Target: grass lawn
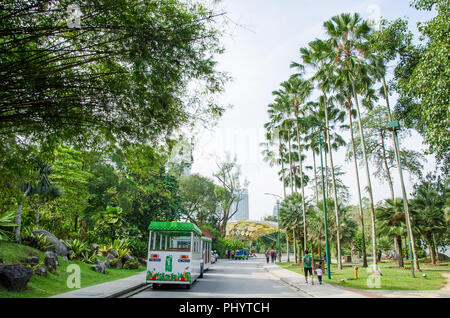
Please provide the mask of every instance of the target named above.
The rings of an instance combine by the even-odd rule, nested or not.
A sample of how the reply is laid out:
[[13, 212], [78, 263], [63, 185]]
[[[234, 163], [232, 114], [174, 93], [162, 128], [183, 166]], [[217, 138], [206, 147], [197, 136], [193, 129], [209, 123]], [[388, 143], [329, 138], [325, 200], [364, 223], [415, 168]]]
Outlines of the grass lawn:
[[[63, 261], [59, 256], [59, 265], [55, 274], [48, 273], [46, 278], [37, 275], [33, 275], [29, 282], [25, 291], [21, 292], [16, 292], [8, 291], [0, 284], [0, 298], [38, 298], [47, 297], [74, 290], [67, 287], [66, 281], [71, 272], [66, 272], [67, 266], [71, 264], [79, 264], [81, 271], [81, 288], [87, 287], [106, 282], [128, 277], [139, 273], [146, 269], [142, 266], [138, 269], [116, 269], [108, 268], [106, 274], [97, 273], [91, 269], [91, 264], [87, 264], [80, 261]], [[43, 252], [30, 247], [9, 242], [0, 241], [0, 258], [2, 258], [5, 264], [18, 264], [20, 259], [29, 256], [38, 256], [42, 263], [45, 257]]]
[[[438, 290], [446, 283], [446, 279], [438, 271], [429, 271], [425, 270], [421, 272], [416, 272], [416, 278], [411, 278], [411, 271], [407, 269], [390, 268], [380, 267], [382, 274], [380, 284], [380, 288], [375, 289], [392, 290]], [[342, 279], [354, 278], [354, 271], [353, 267], [345, 267], [341, 270], [338, 270], [336, 265], [332, 265], [331, 278], [333, 279], [329, 280], [325, 274], [323, 277], [324, 282], [357, 289], [371, 289], [368, 285], [368, 280], [370, 283], [370, 278], [371, 272], [366, 268], [359, 267], [358, 272], [358, 279], [354, 280], [346, 280], [342, 281]], [[290, 266], [293, 262], [277, 264], [282, 267], [293, 271], [303, 275], [303, 270], [298, 266]], [[422, 277], [423, 272], [428, 276], [426, 278]]]

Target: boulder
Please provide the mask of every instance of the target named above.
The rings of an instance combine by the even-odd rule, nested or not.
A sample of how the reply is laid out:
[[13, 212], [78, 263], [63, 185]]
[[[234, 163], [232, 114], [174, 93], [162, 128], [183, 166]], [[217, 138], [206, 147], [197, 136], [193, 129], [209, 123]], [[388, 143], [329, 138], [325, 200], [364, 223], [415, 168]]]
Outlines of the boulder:
[[99, 249], [99, 245], [94, 243], [91, 245], [91, 250], [93, 253], [97, 253]]
[[107, 254], [106, 258], [107, 258], [110, 263], [111, 263], [117, 258], [115, 257], [111, 254]]
[[58, 259], [52, 256], [46, 256], [44, 262], [46, 268], [49, 272], [54, 273], [56, 272], [57, 260]]
[[94, 271], [104, 274], [106, 274], [106, 262], [101, 262], [101, 263], [93, 265], [91, 267]]
[[134, 261], [135, 259], [132, 255], [128, 253], [128, 254], [125, 255], [122, 259], [123, 262], [125, 263], [129, 261]]
[[36, 256], [33, 256], [29, 257], [21, 259], [21, 262], [27, 264], [29, 264], [33, 266], [39, 264], [39, 258]]
[[119, 257], [118, 256], [118, 254], [117, 250], [116, 250], [112, 249], [114, 250], [109, 251], [109, 255], [110, 254], [115, 258]]
[[45, 267], [40, 266], [34, 270], [34, 274], [41, 276], [47, 276], [47, 271]]
[[143, 266], [147, 266], [147, 262], [145, 258], [143, 258], [139, 257], [138, 260], [141, 264]]
[[54, 258], [57, 266], [58, 264], [59, 266], [59, 260], [57, 254], [51, 251], [47, 251], [46, 253], [45, 251], [45, 256], [48, 257]]
[[46, 251], [51, 251], [55, 252], [58, 256], [67, 256], [68, 254], [68, 249], [64, 242], [63, 242], [56, 237], [56, 236], [49, 232], [44, 230], [36, 230], [32, 232], [35, 234], [42, 234], [51, 245], [51, 246], [46, 249]]
[[20, 265], [5, 265], [0, 268], [0, 283], [6, 288], [10, 291], [21, 291], [25, 290], [27, 284], [33, 274], [33, 268]]

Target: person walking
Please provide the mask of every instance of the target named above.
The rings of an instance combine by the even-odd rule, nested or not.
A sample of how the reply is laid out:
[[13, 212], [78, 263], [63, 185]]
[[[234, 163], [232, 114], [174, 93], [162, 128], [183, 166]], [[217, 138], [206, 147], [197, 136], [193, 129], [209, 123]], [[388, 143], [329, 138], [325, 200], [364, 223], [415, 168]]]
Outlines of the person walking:
[[275, 262], [276, 254], [276, 253], [273, 247], [272, 248], [270, 251], [271, 261], [273, 263]]
[[225, 254], [226, 254], [226, 258], [229, 259], [230, 257], [230, 253], [228, 249], [226, 249]]
[[266, 262], [269, 263], [270, 253], [268, 249], [267, 247], [264, 254], [266, 258]]
[[306, 249], [305, 254], [305, 255], [302, 259], [304, 269], [305, 279], [306, 284], [308, 284], [308, 273], [310, 274], [311, 278], [312, 285], [314, 285], [314, 274], [312, 269], [312, 265], [313, 261], [311, 255], [309, 255], [309, 253]]
[[320, 286], [322, 283], [322, 270], [320, 265], [316, 270], [316, 272]]

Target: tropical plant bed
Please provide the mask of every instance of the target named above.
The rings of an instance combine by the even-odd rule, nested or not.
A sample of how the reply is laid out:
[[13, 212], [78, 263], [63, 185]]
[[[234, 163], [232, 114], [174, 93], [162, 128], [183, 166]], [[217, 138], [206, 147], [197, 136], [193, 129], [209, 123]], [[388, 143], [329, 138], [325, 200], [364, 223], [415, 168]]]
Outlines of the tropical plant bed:
[[[376, 283], [371, 275], [370, 266], [366, 268], [359, 267], [358, 272], [358, 279], [354, 279], [354, 269], [345, 267], [341, 270], [337, 270], [337, 266], [332, 265], [331, 268], [332, 269], [331, 274], [332, 278], [330, 281], [325, 274], [323, 277], [323, 281], [328, 283], [357, 289], [374, 290], [380, 289], [383, 290], [438, 290], [444, 286], [446, 282], [446, 278], [441, 275], [438, 271], [430, 271], [424, 270], [421, 272], [416, 272], [416, 278], [411, 278], [411, 271], [406, 269], [386, 268], [381, 268], [382, 275], [379, 279], [379, 288], [371, 288], [370, 286], [376, 285]], [[290, 266], [292, 263], [278, 263], [279, 266], [303, 275], [303, 271], [300, 267]], [[421, 276], [426, 273], [426, 277]]]
[[[65, 261], [59, 256], [59, 264], [55, 274], [48, 272], [46, 276], [33, 275], [28, 283], [25, 291], [19, 292], [8, 291], [0, 284], [0, 298], [39, 298], [48, 297], [74, 290], [67, 286], [67, 278], [74, 272], [67, 272], [66, 269], [71, 264], [77, 264], [80, 268], [80, 283], [82, 288], [135, 275], [146, 269], [142, 265], [137, 269], [128, 269], [108, 268], [105, 274], [99, 273], [91, 269], [92, 264], [87, 264], [77, 260], [69, 261]], [[41, 262], [44, 260], [44, 253], [36, 249], [23, 245], [8, 242], [0, 241], [0, 257], [5, 264], [21, 264], [20, 259], [24, 257], [34, 256], [38, 256]]]

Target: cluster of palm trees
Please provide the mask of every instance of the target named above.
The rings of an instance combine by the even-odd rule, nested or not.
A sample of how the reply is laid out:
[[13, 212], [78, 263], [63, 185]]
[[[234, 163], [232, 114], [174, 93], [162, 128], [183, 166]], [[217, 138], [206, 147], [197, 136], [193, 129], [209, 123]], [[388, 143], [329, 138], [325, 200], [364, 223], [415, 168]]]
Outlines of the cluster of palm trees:
[[[274, 102], [268, 105], [269, 122], [265, 123], [266, 135], [266, 142], [262, 144], [264, 158], [272, 164], [281, 167], [279, 174], [283, 185], [285, 199], [289, 188], [291, 195], [297, 192], [299, 219], [285, 213], [285, 221], [280, 211], [280, 226], [293, 229], [296, 219], [302, 225], [296, 237], [296, 230], [289, 231], [294, 239], [300, 236], [303, 243], [303, 250], [307, 249], [307, 242], [314, 237], [312, 228], [307, 228], [309, 214], [305, 194], [306, 183], [310, 181], [305, 172], [306, 168], [304, 162], [307, 153], [312, 153], [314, 176], [314, 195], [316, 208], [320, 208], [319, 193], [316, 158], [319, 153], [320, 141], [324, 145], [325, 166], [326, 180], [332, 181], [326, 187], [327, 204], [331, 204], [337, 255], [338, 268], [342, 270], [341, 242], [345, 236], [342, 232], [342, 222], [348, 222], [343, 215], [342, 199], [338, 197], [339, 189], [336, 176], [336, 167], [333, 160], [333, 154], [340, 147], [346, 145], [345, 140], [337, 133], [338, 129], [347, 128], [350, 132], [352, 158], [355, 170], [355, 184], [359, 210], [360, 229], [362, 238], [362, 250], [363, 266], [367, 268], [367, 262], [362, 197], [363, 190], [369, 198], [373, 267], [374, 273], [378, 273], [377, 258], [377, 237], [375, 205], [372, 190], [372, 183], [362, 119], [362, 107], [370, 109], [379, 99], [386, 109], [388, 121], [392, 121], [388, 88], [386, 84], [386, 60], [371, 47], [369, 39], [373, 31], [370, 21], [363, 20], [359, 14], [344, 13], [333, 17], [324, 23], [327, 38], [311, 41], [308, 46], [300, 49], [301, 62], [293, 62], [290, 66], [298, 71], [282, 84], [280, 88], [273, 92]], [[365, 185], [363, 189], [357, 162], [356, 153], [360, 153], [365, 173]], [[406, 202], [404, 207], [410, 241], [414, 242], [410, 221], [409, 209]], [[420, 270], [414, 244], [411, 245], [416, 270]], [[285, 206], [284, 212], [293, 206], [292, 203]], [[396, 154], [398, 151], [398, 144], [394, 142]], [[359, 143], [355, 144], [356, 133]]]

